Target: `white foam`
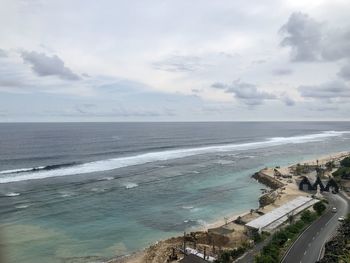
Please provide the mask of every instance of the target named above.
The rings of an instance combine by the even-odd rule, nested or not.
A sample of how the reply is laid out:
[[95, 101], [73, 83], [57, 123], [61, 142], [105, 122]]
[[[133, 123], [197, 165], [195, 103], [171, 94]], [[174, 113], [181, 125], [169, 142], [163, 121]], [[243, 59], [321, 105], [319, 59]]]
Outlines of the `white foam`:
[[226, 160], [219, 160], [215, 163], [217, 163], [221, 165], [228, 165], [236, 163], [234, 161]]
[[[264, 141], [238, 144], [230, 144], [193, 148], [172, 150], [157, 152], [151, 152], [132, 156], [109, 159], [71, 166], [58, 169], [37, 171], [30, 171], [18, 174], [13, 174], [0, 177], [0, 183], [6, 183], [37, 179], [41, 179], [53, 177], [72, 175], [89, 173], [106, 171], [134, 165], [138, 165], [158, 161], [162, 161], [196, 155], [215, 152], [224, 152], [238, 150], [247, 150], [280, 145], [294, 143], [294, 144], [301, 143], [321, 141], [330, 137], [338, 137], [350, 132], [346, 131], [329, 131], [321, 133], [288, 137], [275, 137]], [[3, 170], [1, 174], [6, 173]]]
[[138, 184], [130, 182], [125, 183], [124, 185], [126, 189], [130, 189], [134, 188], [138, 186]]
[[10, 192], [4, 195], [8, 197], [13, 197], [18, 196], [21, 194], [19, 193], [14, 192]]
[[102, 180], [109, 181], [114, 179], [114, 177], [103, 177]]
[[24, 205], [19, 205], [15, 206], [15, 208], [20, 209], [24, 209], [29, 207], [31, 205], [26, 205], [22, 204]]
[[182, 206], [183, 209], [190, 210], [194, 208], [193, 206]]
[[70, 197], [74, 195], [74, 193], [73, 192], [63, 191], [61, 193], [60, 191], [61, 197]]
[[96, 187], [89, 189], [93, 192], [98, 192], [96, 193], [104, 192], [108, 189], [104, 188], [101, 188]]

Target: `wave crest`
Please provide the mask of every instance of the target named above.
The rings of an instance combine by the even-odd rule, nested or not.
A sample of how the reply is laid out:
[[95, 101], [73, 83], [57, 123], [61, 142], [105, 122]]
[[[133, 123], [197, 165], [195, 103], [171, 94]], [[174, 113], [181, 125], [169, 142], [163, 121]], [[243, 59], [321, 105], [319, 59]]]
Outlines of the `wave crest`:
[[327, 138], [341, 136], [346, 133], [350, 133], [347, 131], [327, 131], [322, 133], [287, 137], [274, 137], [263, 141], [247, 143], [210, 146], [193, 148], [162, 151], [145, 153], [133, 156], [114, 158], [81, 164], [73, 163], [69, 163], [57, 165], [51, 165], [42, 167], [18, 169], [16, 170], [0, 171], [0, 183], [8, 183], [29, 180], [80, 174], [107, 171], [129, 166], [138, 165], [158, 161], [162, 161], [215, 152], [225, 152], [237, 150], [247, 150], [293, 143], [293, 144], [322, 141]]

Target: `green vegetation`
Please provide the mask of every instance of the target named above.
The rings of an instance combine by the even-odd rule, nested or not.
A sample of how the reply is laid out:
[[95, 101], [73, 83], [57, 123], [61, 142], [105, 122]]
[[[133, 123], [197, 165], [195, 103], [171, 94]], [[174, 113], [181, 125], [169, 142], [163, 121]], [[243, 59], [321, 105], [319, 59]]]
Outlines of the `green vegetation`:
[[253, 238], [253, 239], [255, 243], [259, 243], [267, 238], [270, 234], [269, 232], [263, 231], [262, 232], [260, 235], [258, 232], [254, 233]]
[[350, 262], [350, 249], [349, 251], [350, 243], [350, 214], [349, 214], [346, 219], [337, 230], [337, 235], [330, 240], [330, 241], [326, 243], [325, 248], [325, 252], [324, 256], [320, 262], [321, 263], [346, 263]]
[[319, 202], [313, 205], [313, 209], [317, 212], [318, 215], [320, 215], [326, 210], [326, 206], [323, 202]]
[[336, 178], [350, 178], [350, 157], [345, 157], [340, 163], [341, 167], [336, 171], [331, 174]]
[[340, 163], [342, 167], [350, 167], [350, 157], [347, 157], [343, 159]]
[[269, 244], [264, 247], [259, 255], [255, 257], [255, 263], [270, 263], [279, 262], [283, 252], [290, 243], [290, 241], [295, 239], [304, 229], [308, 225], [315, 220], [318, 216], [317, 212], [312, 212], [306, 209], [301, 215], [301, 219], [279, 231], [272, 235], [272, 239]]
[[234, 260], [238, 258], [244, 254], [249, 247], [249, 246], [245, 244], [240, 247], [236, 248], [232, 250], [227, 250], [222, 252], [217, 260], [215, 260], [215, 263], [230, 263]]
[[334, 167], [335, 169], [335, 165], [334, 161], [330, 161], [325, 164], [325, 165], [328, 171], [331, 171]]
[[341, 167], [336, 171], [331, 174], [335, 177], [339, 177], [341, 178], [350, 176], [350, 167]]

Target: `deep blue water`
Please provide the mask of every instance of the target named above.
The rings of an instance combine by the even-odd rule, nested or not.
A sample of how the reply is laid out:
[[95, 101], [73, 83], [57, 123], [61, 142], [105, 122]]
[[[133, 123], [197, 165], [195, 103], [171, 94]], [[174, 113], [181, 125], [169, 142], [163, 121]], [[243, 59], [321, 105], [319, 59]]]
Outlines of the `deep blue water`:
[[146, 246], [157, 240], [206, 224], [230, 214], [245, 211], [256, 206], [261, 186], [249, 177], [257, 170], [268, 165], [283, 165], [334, 152], [350, 150], [350, 123], [344, 122], [257, 122], [253, 123], [52, 123], [0, 124], [0, 221], [2, 233], [2, 241], [6, 246], [8, 262], [62, 262], [73, 257], [101, 256], [106, 257], [126, 254]]

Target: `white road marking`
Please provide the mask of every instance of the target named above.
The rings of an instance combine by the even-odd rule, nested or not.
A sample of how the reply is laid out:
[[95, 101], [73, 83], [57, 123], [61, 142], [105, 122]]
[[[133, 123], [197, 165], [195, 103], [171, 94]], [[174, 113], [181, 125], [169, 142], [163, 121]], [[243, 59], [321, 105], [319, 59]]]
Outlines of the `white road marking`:
[[304, 255], [306, 255], [307, 251], [306, 252], [305, 250]]

